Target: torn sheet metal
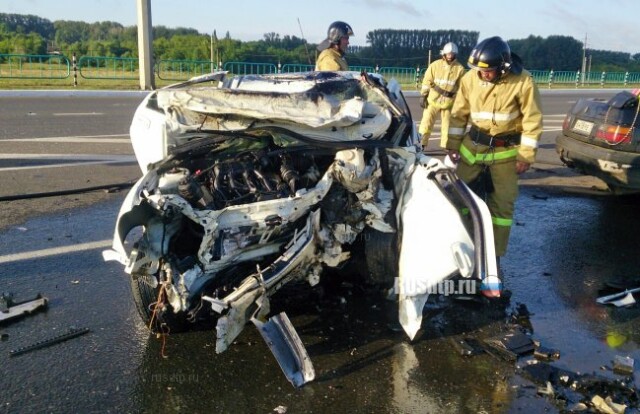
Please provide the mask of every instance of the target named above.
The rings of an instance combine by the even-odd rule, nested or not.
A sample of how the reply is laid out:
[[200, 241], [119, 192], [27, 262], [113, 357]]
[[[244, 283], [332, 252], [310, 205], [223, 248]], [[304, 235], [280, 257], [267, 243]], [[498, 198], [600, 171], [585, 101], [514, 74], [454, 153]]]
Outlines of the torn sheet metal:
[[262, 322], [255, 317], [251, 320], [257, 328], [278, 362], [282, 370], [287, 378], [294, 386], [299, 387], [311, 381], [315, 378], [315, 371], [307, 352], [301, 340], [290, 321], [284, 312], [272, 317], [266, 322]]
[[413, 339], [421, 325], [422, 319], [422, 310], [430, 292], [439, 283], [459, 271], [465, 277], [471, 276], [474, 264], [473, 251], [473, 243], [460, 218], [458, 210], [453, 206], [442, 192], [435, 181], [430, 179], [428, 168], [418, 164], [410, 177], [404, 193], [400, 215], [402, 230], [402, 246], [399, 263], [399, 290], [400, 298], [399, 315], [400, 323], [409, 337]]

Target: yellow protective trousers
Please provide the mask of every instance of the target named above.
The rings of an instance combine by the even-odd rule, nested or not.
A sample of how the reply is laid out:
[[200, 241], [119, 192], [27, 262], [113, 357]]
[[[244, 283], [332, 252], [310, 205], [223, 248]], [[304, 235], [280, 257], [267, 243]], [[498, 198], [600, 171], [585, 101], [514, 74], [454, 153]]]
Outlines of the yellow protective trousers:
[[516, 163], [517, 147], [512, 147], [492, 149], [486, 146], [473, 144], [467, 136], [460, 147], [461, 158], [457, 168], [457, 174], [467, 184], [473, 182], [486, 167], [490, 170], [493, 187], [493, 191], [487, 195], [486, 202], [491, 214], [493, 226], [496, 256], [503, 256], [506, 252], [510, 233], [513, 222], [514, 205], [518, 195], [518, 176], [516, 170]]
[[451, 109], [442, 109], [431, 103], [424, 109], [418, 132], [421, 134], [421, 146], [427, 146], [429, 142], [428, 141], [431, 135], [433, 128], [439, 114], [440, 115], [441, 121], [441, 147], [445, 147], [448, 135], [449, 126], [451, 113]]

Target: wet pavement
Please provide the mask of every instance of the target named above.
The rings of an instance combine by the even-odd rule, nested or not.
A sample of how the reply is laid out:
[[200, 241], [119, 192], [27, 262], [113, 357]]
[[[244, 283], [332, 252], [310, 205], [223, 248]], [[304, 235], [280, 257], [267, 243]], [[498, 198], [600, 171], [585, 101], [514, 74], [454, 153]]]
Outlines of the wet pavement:
[[[640, 287], [640, 256], [636, 252], [640, 223], [636, 218], [640, 197], [607, 197], [599, 180], [574, 174], [561, 165], [553, 149], [553, 139], [574, 92], [561, 92], [545, 96], [545, 131], [535, 167], [521, 177], [521, 188], [509, 250], [502, 262], [506, 286], [512, 293], [510, 302], [499, 304], [432, 296], [425, 310], [424, 327], [413, 342], [388, 327], [386, 303], [375, 293], [347, 284], [320, 294], [289, 291], [273, 304], [275, 310], [286, 309], [307, 348], [316, 370], [316, 380], [297, 390], [290, 385], [256, 329], [249, 325], [226, 353], [215, 354], [215, 331], [203, 330], [157, 338], [149, 334], [135, 311], [128, 280], [119, 264], [102, 262], [101, 251], [109, 246], [115, 220], [124, 193], [104, 191], [17, 201], [0, 201], [0, 293], [12, 292], [15, 300], [31, 299], [40, 292], [49, 298], [49, 309], [0, 327], [0, 413], [46, 412], [59, 413], [149, 412], [284, 413], [314, 412], [467, 413], [559, 412], [594, 394], [637, 405], [636, 378], [612, 372], [615, 357], [640, 358], [640, 307], [618, 308], [596, 304], [596, 297], [628, 287]], [[82, 153], [112, 156], [119, 163], [82, 165], [71, 168], [35, 168], [37, 160], [24, 161], [24, 167], [3, 171], [2, 195], [38, 192], [125, 182], [140, 175], [136, 163], [120, 159], [131, 152], [126, 129], [138, 99], [71, 102], [91, 112], [122, 115], [88, 123], [81, 117], [64, 116], [65, 122], [57, 122], [58, 101], [37, 100], [23, 106], [8, 102], [6, 118], [16, 125], [1, 134], [2, 153]], [[454, 343], [469, 337], [482, 343], [519, 327], [543, 346], [561, 353], [557, 361], [532, 365], [531, 354], [512, 361], [487, 353], [463, 358]], [[88, 334], [19, 356], [10, 356], [10, 351], [65, 333], [71, 327], [91, 329]], [[63, 141], [41, 142], [41, 137], [64, 137]], [[115, 141], [94, 144], [93, 138]], [[418, 111], [416, 98], [410, 103]]]
[[[458, 413], [559, 412], [564, 402], [537, 392], [546, 380], [525, 375], [524, 369], [533, 358], [529, 355], [512, 362], [486, 353], [464, 358], [453, 344], [453, 340], [470, 337], [483, 341], [513, 328], [514, 312], [526, 308], [531, 315], [519, 322], [540, 345], [560, 351], [560, 358], [550, 366], [577, 374], [589, 374], [635, 386], [628, 378], [611, 372], [616, 355], [640, 359], [640, 307], [618, 308], [595, 304], [603, 287], [640, 287], [640, 255], [636, 254], [640, 223], [636, 218], [640, 197], [614, 198], [594, 192], [566, 192], [561, 187], [522, 185], [509, 251], [502, 264], [506, 287], [513, 293], [507, 305], [432, 296], [426, 309], [423, 328], [413, 343], [387, 326], [385, 303], [377, 295], [347, 284], [323, 295], [291, 292], [273, 305], [286, 308], [309, 353], [316, 370], [316, 380], [297, 390], [289, 384], [256, 329], [249, 325], [227, 352], [215, 354], [215, 333], [208, 330], [157, 337], [148, 335], [134, 308], [127, 279], [119, 264], [102, 262], [101, 247], [61, 254], [45, 249], [103, 241], [111, 237], [114, 220], [124, 193], [110, 194], [92, 208], [74, 209], [7, 227], [0, 233], [0, 284], [2, 292], [12, 292], [16, 300], [27, 299], [43, 292], [50, 300], [48, 309], [0, 328], [4, 337], [0, 344], [0, 412], [259, 412], [383, 412]], [[71, 327], [88, 327], [92, 332], [53, 346], [17, 356], [9, 356], [10, 351], [67, 331]], [[552, 384], [556, 397], [582, 397], [561, 384]], [[11, 254], [28, 251], [44, 251], [42, 257], [25, 260]]]

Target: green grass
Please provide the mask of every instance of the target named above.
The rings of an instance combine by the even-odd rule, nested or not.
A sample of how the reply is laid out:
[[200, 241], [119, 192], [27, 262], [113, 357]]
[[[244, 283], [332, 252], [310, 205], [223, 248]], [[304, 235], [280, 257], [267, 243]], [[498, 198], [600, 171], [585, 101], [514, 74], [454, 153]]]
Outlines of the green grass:
[[[77, 86], [74, 86], [72, 77], [65, 79], [30, 79], [8, 78], [0, 78], [0, 90], [16, 90], [39, 89], [67, 89], [71, 90], [75, 89], [82, 90], [140, 90], [140, 84], [139, 80], [134, 80], [90, 79], [78, 78], [77, 82]], [[156, 88], [160, 88], [177, 82], [175, 81], [166, 81], [156, 79]]]
[[[35, 78], [4, 77], [7, 75], [0, 69], [0, 90], [54, 89], [73, 90], [140, 90], [140, 82], [136, 79], [111, 79], [107, 78], [99, 79], [87, 79], [78, 75], [76, 87], [73, 83], [73, 75], [63, 79]], [[629, 84], [626, 86], [617, 84], [605, 84], [604, 89], [616, 89], [623, 88], [628, 89], [640, 87], [640, 84]], [[179, 82], [179, 80], [167, 80], [159, 79], [156, 75], [155, 82], [156, 89], [172, 84]], [[553, 84], [550, 89], [572, 89], [576, 88], [575, 83], [567, 83], [563, 84]], [[405, 91], [415, 91], [421, 88], [413, 82], [409, 83], [402, 83], [401, 86]], [[580, 86], [576, 89], [601, 89], [600, 84], [588, 84], [590, 85]], [[538, 83], [538, 89], [549, 89], [548, 83]], [[182, 73], [183, 80], [187, 80]], [[176, 75], [176, 79], [181, 78]]]

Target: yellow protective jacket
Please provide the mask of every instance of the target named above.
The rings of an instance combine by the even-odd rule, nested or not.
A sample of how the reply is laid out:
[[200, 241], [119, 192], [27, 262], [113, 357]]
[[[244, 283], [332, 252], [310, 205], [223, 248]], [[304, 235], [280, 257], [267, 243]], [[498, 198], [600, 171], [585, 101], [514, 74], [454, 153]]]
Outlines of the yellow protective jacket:
[[349, 71], [348, 66], [346, 61], [343, 55], [339, 51], [334, 48], [330, 47], [322, 51], [318, 57], [316, 64], [315, 71]]
[[[530, 164], [534, 162], [540, 137], [543, 130], [543, 123], [539, 92], [530, 73], [523, 69], [520, 74], [507, 73], [494, 83], [483, 81], [476, 70], [471, 70], [463, 76], [452, 110], [446, 148], [460, 151], [460, 155], [469, 163], [490, 163], [516, 159]], [[490, 148], [484, 145], [474, 145], [467, 133], [467, 125], [474, 125], [483, 132], [492, 136], [503, 134], [520, 134], [520, 146]]]
[[449, 63], [443, 58], [430, 64], [423, 78], [421, 92], [422, 97], [428, 94], [429, 104], [441, 109], [447, 109], [452, 108], [455, 96], [443, 96], [442, 90], [453, 95], [458, 90], [459, 82], [465, 72], [464, 67], [456, 60]]

